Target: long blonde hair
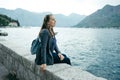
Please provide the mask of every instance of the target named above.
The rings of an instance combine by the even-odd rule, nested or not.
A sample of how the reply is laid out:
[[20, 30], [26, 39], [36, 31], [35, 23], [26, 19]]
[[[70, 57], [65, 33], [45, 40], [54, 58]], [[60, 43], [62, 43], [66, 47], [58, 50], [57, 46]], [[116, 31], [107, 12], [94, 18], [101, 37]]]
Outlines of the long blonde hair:
[[50, 18], [50, 16], [54, 16], [51, 14], [47, 14], [44, 18], [42, 26], [38, 35], [39, 36], [43, 28], [44, 29], [48, 29], [48, 30], [50, 33], [51, 37], [55, 36], [55, 32], [54, 32], [53, 28], [49, 28], [51, 27], [46, 24], [49, 22]]

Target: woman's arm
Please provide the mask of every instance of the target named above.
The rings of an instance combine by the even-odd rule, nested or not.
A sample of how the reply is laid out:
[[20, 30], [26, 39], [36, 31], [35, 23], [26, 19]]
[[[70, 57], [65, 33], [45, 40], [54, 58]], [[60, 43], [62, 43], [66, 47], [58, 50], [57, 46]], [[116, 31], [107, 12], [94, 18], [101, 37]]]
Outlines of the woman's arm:
[[41, 64], [46, 64], [46, 51], [48, 50], [46, 50], [48, 39], [48, 32], [49, 31], [45, 30], [41, 33]]
[[58, 47], [56, 42], [55, 49], [55, 50], [58, 55], [61, 61], [62, 60], [64, 59], [64, 57], [61, 53], [61, 52]]
[[61, 53], [61, 52], [58, 47], [56, 43], [55, 48], [55, 50], [57, 54], [60, 53]]
[[58, 47], [56, 37], [55, 39], [56, 41], [55, 46], [55, 50], [57, 54], [61, 53], [61, 52]]

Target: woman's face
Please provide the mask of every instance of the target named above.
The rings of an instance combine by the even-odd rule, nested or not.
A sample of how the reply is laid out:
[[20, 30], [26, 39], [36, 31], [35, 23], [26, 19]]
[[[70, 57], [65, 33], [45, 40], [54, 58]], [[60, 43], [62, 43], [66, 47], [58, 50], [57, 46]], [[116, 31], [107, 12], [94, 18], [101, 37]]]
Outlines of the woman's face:
[[54, 17], [52, 16], [51, 15], [48, 23], [48, 24], [50, 27], [54, 27], [56, 22]]

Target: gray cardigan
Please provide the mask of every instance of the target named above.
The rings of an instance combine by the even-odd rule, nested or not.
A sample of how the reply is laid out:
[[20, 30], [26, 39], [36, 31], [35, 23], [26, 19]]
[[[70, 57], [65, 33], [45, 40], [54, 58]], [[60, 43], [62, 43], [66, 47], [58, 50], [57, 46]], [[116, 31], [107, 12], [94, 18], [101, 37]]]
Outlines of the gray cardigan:
[[[50, 50], [50, 46], [52, 38], [50, 35], [49, 31], [47, 30], [49, 29], [42, 29], [42, 30], [39, 36], [41, 40], [41, 49], [39, 50], [40, 52], [36, 54], [35, 64], [36, 63], [38, 65], [45, 64], [50, 65], [54, 64], [54, 60], [52, 54]], [[55, 50], [57, 54], [60, 53], [61, 53], [56, 43]]]

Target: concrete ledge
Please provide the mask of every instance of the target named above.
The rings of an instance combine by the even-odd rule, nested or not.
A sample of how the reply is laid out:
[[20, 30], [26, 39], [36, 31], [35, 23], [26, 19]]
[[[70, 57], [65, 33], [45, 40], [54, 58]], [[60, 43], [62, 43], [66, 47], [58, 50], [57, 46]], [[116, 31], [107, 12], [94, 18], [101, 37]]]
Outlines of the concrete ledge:
[[29, 48], [25, 48], [18, 46], [14, 43], [10, 43], [9, 41], [2, 41], [4, 42], [0, 42], [0, 63], [1, 63], [7, 68], [9, 72], [14, 71], [16, 72], [17, 76], [20, 80], [106, 80], [106, 79], [99, 77], [97, 77], [86, 71], [84, 71], [78, 68], [71, 66], [70, 66], [66, 64], [56, 64], [49, 66], [47, 66], [47, 68], [45, 72], [41, 72], [38, 65], [35, 65], [34, 61], [35, 57], [35, 55], [31, 55], [29, 51]]

